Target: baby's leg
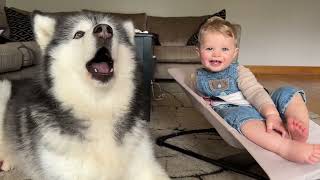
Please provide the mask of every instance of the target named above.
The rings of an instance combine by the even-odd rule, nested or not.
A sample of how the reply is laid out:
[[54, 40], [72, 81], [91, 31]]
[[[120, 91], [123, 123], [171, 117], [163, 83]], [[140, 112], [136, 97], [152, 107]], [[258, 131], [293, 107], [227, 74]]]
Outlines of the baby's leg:
[[241, 132], [250, 140], [263, 148], [273, 152], [286, 159], [293, 162], [310, 164], [314, 164], [320, 161], [320, 144], [310, 144], [303, 142], [301, 142], [286, 138], [282, 138], [280, 134], [276, 132], [267, 133], [266, 128], [265, 122], [260, 120], [249, 120], [241, 126]]
[[287, 121], [287, 125], [288, 131], [291, 136], [292, 139], [298, 141], [302, 142], [306, 142], [308, 138], [309, 132], [309, 117], [307, 108], [305, 103], [300, 93], [296, 93], [293, 97], [289, 103], [287, 108], [285, 112], [285, 117]]
[[291, 136], [292, 139], [297, 141], [304, 142], [308, 139], [309, 129], [309, 118], [308, 111], [306, 105], [304, 101], [304, 92], [294, 87], [289, 86], [285, 86], [278, 89], [272, 93], [271, 97], [277, 107], [277, 108], [280, 113], [282, 118], [286, 119], [288, 131]]

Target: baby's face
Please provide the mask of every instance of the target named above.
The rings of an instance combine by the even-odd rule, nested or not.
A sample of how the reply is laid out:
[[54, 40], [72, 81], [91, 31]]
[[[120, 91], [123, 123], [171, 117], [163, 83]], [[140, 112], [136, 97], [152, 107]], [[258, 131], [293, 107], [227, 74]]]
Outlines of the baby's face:
[[218, 32], [207, 32], [203, 34], [199, 49], [197, 49], [198, 54], [200, 57], [202, 65], [207, 69], [213, 72], [216, 72], [221, 71], [227, 68], [232, 62], [237, 55], [238, 51], [238, 48], [236, 48], [235, 43], [235, 39]]

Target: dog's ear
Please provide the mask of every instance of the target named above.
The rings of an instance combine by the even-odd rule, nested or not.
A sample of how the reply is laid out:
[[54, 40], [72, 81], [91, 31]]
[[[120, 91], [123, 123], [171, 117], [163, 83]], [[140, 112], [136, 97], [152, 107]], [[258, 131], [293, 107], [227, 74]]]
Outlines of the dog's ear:
[[133, 45], [134, 43], [135, 29], [133, 24], [132, 21], [125, 21], [124, 23], [123, 21], [123, 26], [127, 33], [130, 41]]
[[56, 20], [55, 18], [39, 11], [34, 11], [32, 16], [33, 22], [33, 29], [35, 36], [35, 38], [41, 49], [43, 51], [47, 46], [52, 39], [55, 30]]

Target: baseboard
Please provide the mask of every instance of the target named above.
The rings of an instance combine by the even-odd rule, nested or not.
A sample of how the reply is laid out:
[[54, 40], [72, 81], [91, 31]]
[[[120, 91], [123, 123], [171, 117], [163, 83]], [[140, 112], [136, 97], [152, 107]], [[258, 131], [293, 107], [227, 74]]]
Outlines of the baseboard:
[[301, 66], [261, 66], [249, 65], [244, 66], [247, 67], [255, 74], [270, 74], [289, 75], [320, 75], [320, 67]]

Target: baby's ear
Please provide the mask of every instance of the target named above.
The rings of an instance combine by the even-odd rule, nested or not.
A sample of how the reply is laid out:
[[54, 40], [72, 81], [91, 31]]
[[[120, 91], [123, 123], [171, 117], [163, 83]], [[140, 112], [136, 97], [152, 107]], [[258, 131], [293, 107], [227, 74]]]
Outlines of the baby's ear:
[[43, 51], [47, 46], [52, 39], [55, 31], [56, 19], [46, 14], [39, 11], [34, 11], [33, 14], [33, 28], [35, 36], [35, 38], [41, 49]]
[[236, 59], [238, 57], [239, 49], [240, 48], [236, 48], [233, 56], [233, 59]]
[[197, 55], [200, 56], [200, 50], [198, 46], [197, 46], [195, 50], [196, 50]]

